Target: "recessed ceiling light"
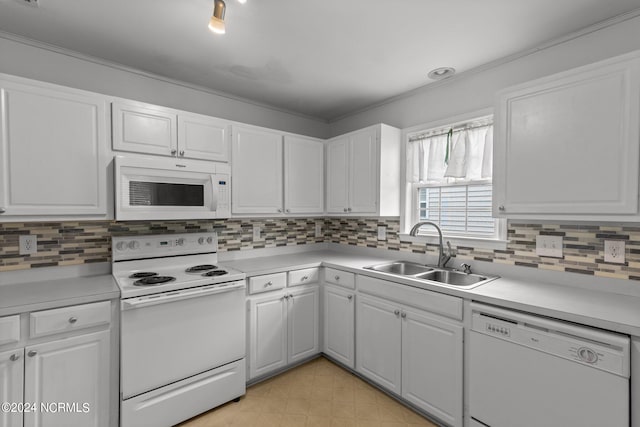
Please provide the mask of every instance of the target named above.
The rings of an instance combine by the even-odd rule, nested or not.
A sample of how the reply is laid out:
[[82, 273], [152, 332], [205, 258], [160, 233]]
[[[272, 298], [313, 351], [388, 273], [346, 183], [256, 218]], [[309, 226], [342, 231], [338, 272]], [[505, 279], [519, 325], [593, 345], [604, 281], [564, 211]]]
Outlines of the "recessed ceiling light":
[[441, 67], [432, 70], [428, 73], [428, 77], [431, 79], [436, 80], [440, 80], [449, 77], [453, 76], [455, 73], [455, 69], [451, 67]]

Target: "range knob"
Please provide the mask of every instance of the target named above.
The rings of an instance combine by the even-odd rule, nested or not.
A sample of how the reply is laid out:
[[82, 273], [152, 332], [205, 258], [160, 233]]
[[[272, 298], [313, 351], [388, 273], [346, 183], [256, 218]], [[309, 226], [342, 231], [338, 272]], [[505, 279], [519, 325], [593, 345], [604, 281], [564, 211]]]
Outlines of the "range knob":
[[116, 244], [116, 250], [121, 251], [122, 251], [126, 250], [128, 246], [126, 241], [121, 241]]
[[201, 245], [205, 243], [205, 238], [203, 237], [199, 237], [198, 239], [198, 243]]
[[207, 242], [208, 244], [212, 244], [213, 243], [213, 239], [210, 235], [208, 238], [207, 236]]
[[138, 241], [134, 240], [133, 240], [128, 243], [128, 245], [129, 249], [134, 250], [138, 249], [140, 245]]
[[180, 238], [176, 240], [176, 242], [177, 246], [183, 246], [185, 242], [185, 239], [184, 238]]

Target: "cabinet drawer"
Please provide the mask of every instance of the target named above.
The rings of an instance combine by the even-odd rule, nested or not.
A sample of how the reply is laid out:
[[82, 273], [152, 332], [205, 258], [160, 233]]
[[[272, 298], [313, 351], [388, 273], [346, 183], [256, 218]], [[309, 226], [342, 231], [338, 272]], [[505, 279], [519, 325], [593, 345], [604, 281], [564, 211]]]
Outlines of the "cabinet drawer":
[[289, 272], [289, 286], [305, 285], [306, 284], [318, 282], [319, 268], [308, 268], [310, 269], [305, 269], [293, 271]]
[[355, 276], [354, 274], [330, 268], [326, 268], [325, 273], [325, 280], [326, 282], [335, 284], [349, 288], [355, 289]]
[[249, 280], [249, 293], [254, 294], [284, 288], [286, 285], [286, 272], [250, 277]]
[[19, 314], [14, 316], [9, 316], [0, 318], [0, 346], [3, 345], [18, 342], [20, 339], [20, 318]]
[[32, 338], [81, 329], [110, 323], [110, 301], [101, 302], [48, 310], [30, 313], [30, 337]]

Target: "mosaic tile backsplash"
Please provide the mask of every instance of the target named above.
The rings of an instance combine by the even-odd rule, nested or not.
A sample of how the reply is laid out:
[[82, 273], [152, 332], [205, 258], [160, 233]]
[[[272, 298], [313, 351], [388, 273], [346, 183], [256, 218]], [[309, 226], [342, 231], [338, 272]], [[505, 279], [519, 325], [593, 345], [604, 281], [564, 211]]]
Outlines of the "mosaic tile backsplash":
[[[168, 221], [135, 221], [127, 222], [105, 221], [0, 223], [0, 271], [101, 262], [111, 262], [111, 236], [124, 235], [217, 231], [219, 238], [220, 252], [327, 242], [364, 247], [381, 248], [402, 252], [423, 253], [427, 250], [436, 254], [438, 246], [418, 244], [404, 241], [399, 238], [399, 220], [386, 218], [297, 218], [293, 219], [247, 219]], [[494, 250], [462, 246], [454, 247], [458, 260], [477, 260], [528, 267], [623, 279], [640, 280], [640, 226], [616, 225], [577, 225], [531, 224], [512, 222], [508, 226], [508, 244], [506, 250]], [[559, 235], [563, 237], [564, 258], [539, 257], [535, 254], [536, 236], [542, 234]], [[604, 258], [604, 240], [625, 240], [625, 264], [605, 263]], [[21, 233], [38, 235], [38, 254], [31, 256], [18, 255], [18, 237]], [[254, 224], [262, 227], [262, 240], [253, 241], [252, 229]], [[386, 226], [387, 241], [377, 241], [377, 226]], [[322, 222], [323, 236], [315, 238], [315, 222]]]

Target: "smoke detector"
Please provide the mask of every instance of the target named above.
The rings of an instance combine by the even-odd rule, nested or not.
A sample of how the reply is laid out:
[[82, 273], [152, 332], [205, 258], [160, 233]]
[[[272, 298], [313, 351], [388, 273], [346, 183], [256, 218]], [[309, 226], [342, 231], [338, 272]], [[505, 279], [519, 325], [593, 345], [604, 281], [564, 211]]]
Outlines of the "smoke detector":
[[451, 67], [442, 67], [431, 70], [428, 74], [428, 78], [435, 80], [440, 80], [453, 76], [455, 73], [455, 69]]

